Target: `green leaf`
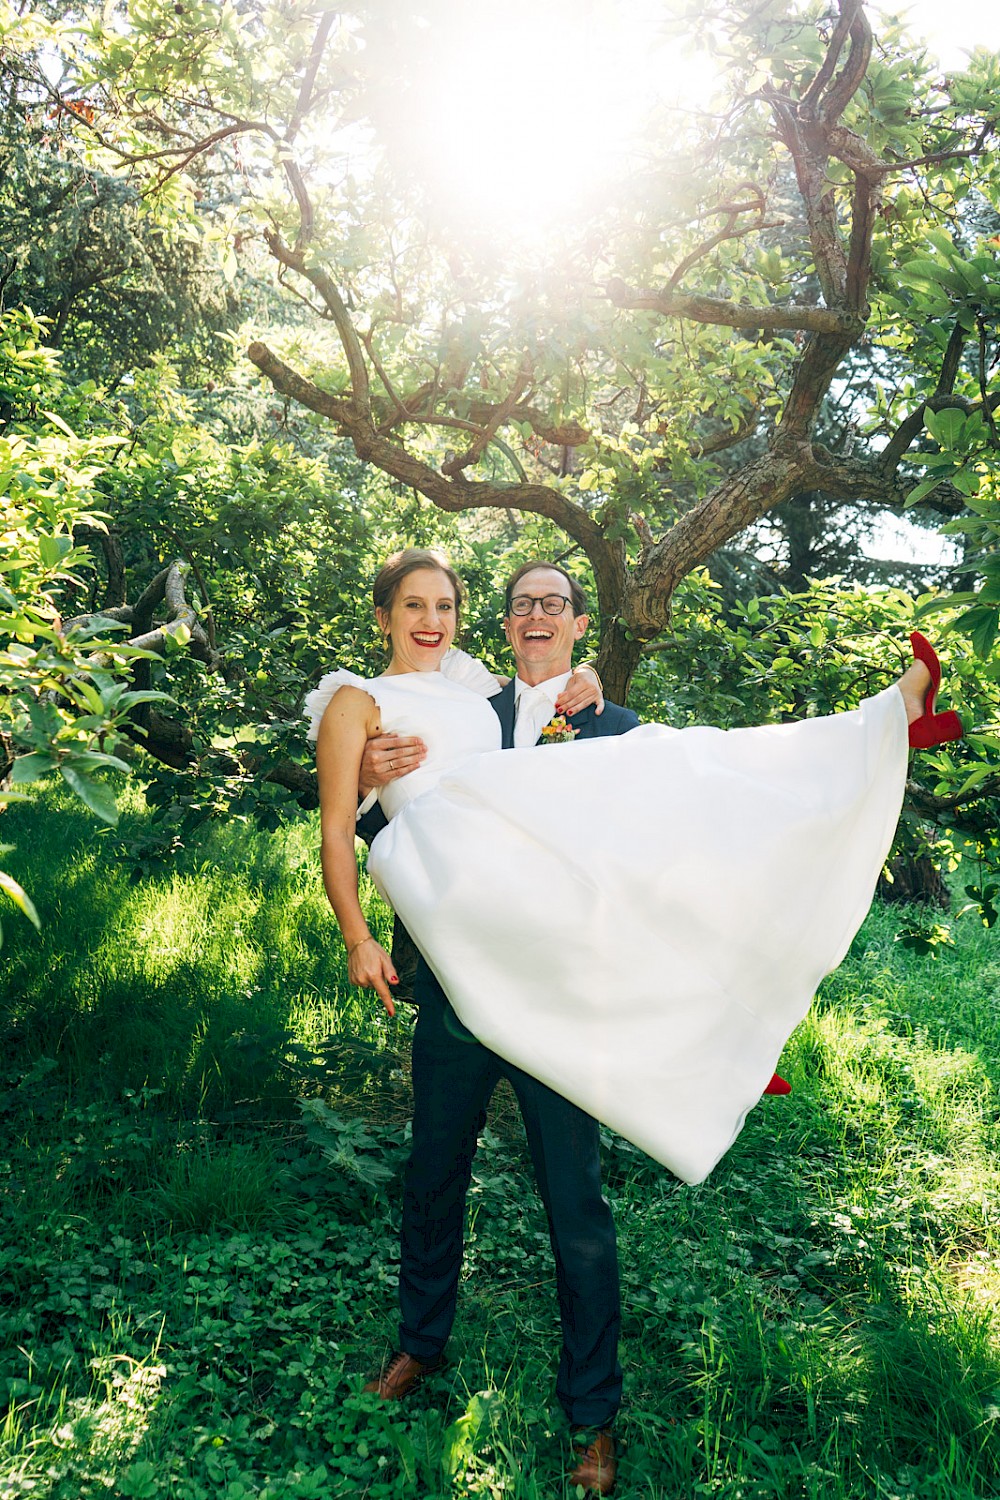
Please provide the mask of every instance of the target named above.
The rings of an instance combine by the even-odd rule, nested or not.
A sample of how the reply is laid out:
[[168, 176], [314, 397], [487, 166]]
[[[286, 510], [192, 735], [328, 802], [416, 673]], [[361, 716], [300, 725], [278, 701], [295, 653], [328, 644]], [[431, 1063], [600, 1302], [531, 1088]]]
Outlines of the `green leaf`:
[[77, 691], [89, 707], [94, 715], [99, 716], [103, 719], [105, 706], [101, 696], [91, 684], [81, 680], [76, 685]]
[[952, 238], [947, 232], [941, 229], [932, 227], [926, 230], [926, 239], [947, 261], [954, 261], [957, 255], [956, 247]]
[[39, 553], [44, 567], [49, 568], [55, 568], [63, 560], [72, 549], [72, 538], [64, 535], [47, 536], [43, 535], [38, 538]]
[[969, 636], [977, 655], [984, 660], [989, 657], [1000, 627], [1000, 609], [983, 606], [975, 606], [960, 616], [954, 623], [954, 628]]
[[60, 767], [62, 776], [73, 791], [99, 818], [112, 825], [117, 825], [119, 815], [114, 794], [104, 785], [93, 780], [70, 765], [65, 764]]
[[14, 902], [23, 913], [32, 923], [38, 931], [41, 927], [41, 922], [36, 909], [33, 903], [18, 882], [5, 872], [0, 871], [0, 887]]
[[418, 1470], [417, 1450], [408, 1435], [397, 1423], [392, 1421], [382, 1409], [371, 1414], [373, 1423], [382, 1429], [385, 1435], [396, 1449], [400, 1465], [407, 1480], [412, 1484], [416, 1481]]
[[32, 782], [53, 769], [54, 762], [50, 755], [40, 752], [34, 752], [15, 759], [11, 777], [12, 783], [18, 785]]
[[968, 497], [974, 497], [978, 494], [982, 481], [981, 476], [968, 468], [953, 475], [951, 481], [959, 491]]
[[140, 1460], [131, 1464], [119, 1478], [119, 1487], [121, 1495], [129, 1500], [151, 1500], [155, 1497], [159, 1482], [159, 1467], [148, 1460]]
[[191, 637], [190, 627], [183, 621], [178, 621], [163, 627], [164, 655], [169, 657], [183, 651]]
[[976, 767], [966, 779], [954, 794], [957, 798], [962, 796], [981, 782], [995, 774], [996, 767], [991, 764], [984, 764]]
[[939, 923], [929, 922], [925, 924], [916, 922], [903, 928], [895, 935], [894, 941], [912, 950], [921, 956], [926, 956], [936, 960], [939, 955], [939, 949], [955, 946], [949, 927]]
[[928, 258], [917, 257], [905, 263], [897, 272], [897, 279], [907, 285], [920, 289], [926, 287], [936, 289], [940, 284], [943, 268], [939, 262]]
[[141, 691], [122, 692], [116, 706], [122, 709], [130, 708], [140, 703], [146, 702], [175, 703], [176, 699], [166, 693], [153, 690], [139, 690]]
[[76, 766], [84, 765], [91, 768], [113, 768], [127, 772], [131, 769], [127, 762], [109, 753], [90, 751], [74, 751], [73, 761]]
[[911, 490], [907, 496], [904, 508], [908, 508], [920, 502], [943, 482], [940, 477], [935, 476], [929, 479], [924, 479]]
[[948, 408], [937, 412], [926, 410], [924, 417], [925, 426], [942, 447], [955, 448], [960, 444], [965, 427], [966, 419], [962, 412], [953, 408]]
[[76, 435], [63, 419], [56, 413], [52, 411], [45, 411], [43, 415], [66, 436], [74, 440]]

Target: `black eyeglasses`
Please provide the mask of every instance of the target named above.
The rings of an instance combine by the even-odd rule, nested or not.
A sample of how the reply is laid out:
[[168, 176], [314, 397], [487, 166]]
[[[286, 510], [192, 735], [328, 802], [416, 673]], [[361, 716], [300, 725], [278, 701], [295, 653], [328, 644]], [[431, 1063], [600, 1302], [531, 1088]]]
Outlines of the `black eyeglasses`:
[[555, 616], [563, 613], [567, 604], [572, 603], [568, 597], [555, 594], [550, 594], [543, 596], [530, 596], [521, 594], [513, 597], [510, 602], [509, 610], [512, 615], [519, 616], [526, 616], [531, 613], [535, 603], [540, 603], [545, 614]]

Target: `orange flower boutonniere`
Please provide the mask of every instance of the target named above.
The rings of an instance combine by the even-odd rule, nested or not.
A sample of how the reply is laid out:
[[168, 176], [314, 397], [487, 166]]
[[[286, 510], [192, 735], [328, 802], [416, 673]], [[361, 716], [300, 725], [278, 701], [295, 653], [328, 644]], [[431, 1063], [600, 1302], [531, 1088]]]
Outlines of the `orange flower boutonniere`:
[[572, 727], [564, 715], [558, 715], [542, 728], [541, 737], [543, 744], [567, 743], [572, 741], [580, 733], [579, 729]]

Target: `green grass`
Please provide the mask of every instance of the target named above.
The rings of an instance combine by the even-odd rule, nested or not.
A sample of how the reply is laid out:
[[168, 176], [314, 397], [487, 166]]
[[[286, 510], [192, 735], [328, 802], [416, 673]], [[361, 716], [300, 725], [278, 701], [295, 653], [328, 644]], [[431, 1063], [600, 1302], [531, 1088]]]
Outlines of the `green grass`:
[[[118, 832], [103, 832], [74, 806], [53, 801], [6, 814], [7, 864], [40, 906], [43, 932], [6, 913], [0, 1011], [3, 1186], [0, 1250], [0, 1496], [295, 1500], [333, 1496], [563, 1498], [566, 1437], [553, 1392], [558, 1334], [551, 1255], [512, 1099], [501, 1091], [477, 1163], [459, 1318], [446, 1367], [407, 1408], [387, 1411], [359, 1393], [363, 1377], [394, 1339], [398, 1166], [405, 1149], [407, 1020], [393, 1026], [345, 984], [341, 947], [321, 892], [314, 821], [271, 835], [236, 825], [181, 853], [172, 871], [132, 883], [120, 847], [147, 833], [146, 813], [132, 803]], [[709, 1183], [687, 1189], [623, 1141], [606, 1140], [606, 1183], [618, 1220], [624, 1297], [621, 1500], [703, 1495], [738, 1500], [969, 1500], [1000, 1495], [1000, 1036], [1000, 960], [995, 937], [966, 917], [934, 962], [894, 942], [901, 914], [876, 909], [784, 1055], [793, 1096], [764, 1102]]]

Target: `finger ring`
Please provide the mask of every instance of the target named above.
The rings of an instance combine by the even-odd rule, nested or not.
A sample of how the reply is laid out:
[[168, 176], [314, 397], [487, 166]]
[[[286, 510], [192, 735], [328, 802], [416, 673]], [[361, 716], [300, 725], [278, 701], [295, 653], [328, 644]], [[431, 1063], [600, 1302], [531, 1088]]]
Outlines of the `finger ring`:
[[389, 762], [390, 769], [394, 771], [395, 770], [395, 766], [394, 762], [391, 758]]

